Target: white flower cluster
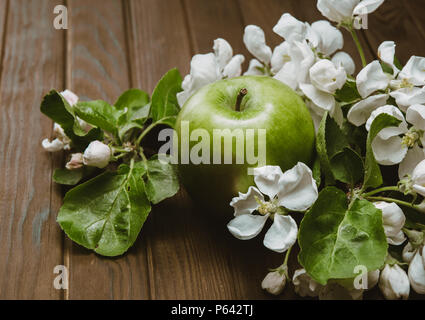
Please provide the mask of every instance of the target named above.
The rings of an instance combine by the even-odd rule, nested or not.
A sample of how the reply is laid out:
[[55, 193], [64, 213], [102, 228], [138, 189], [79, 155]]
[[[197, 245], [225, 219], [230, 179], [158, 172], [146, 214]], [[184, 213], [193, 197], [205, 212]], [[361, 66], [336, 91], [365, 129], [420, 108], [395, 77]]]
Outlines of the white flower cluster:
[[[416, 164], [425, 158], [425, 153], [423, 148], [425, 141], [424, 135], [425, 125], [425, 58], [412, 56], [401, 71], [395, 66], [395, 44], [391, 41], [386, 41], [379, 46], [378, 53], [381, 61], [375, 60], [360, 71], [356, 78], [356, 85], [362, 99], [351, 107], [347, 116], [348, 121], [357, 126], [365, 125], [368, 131], [374, 119], [382, 113], [388, 114], [400, 120], [399, 127], [391, 127], [383, 129], [373, 141], [372, 146], [377, 162], [382, 165], [393, 165], [400, 164], [399, 169], [400, 179], [411, 173]], [[384, 72], [382, 64], [389, 66], [392, 73]], [[395, 103], [389, 104], [391, 97]]]
[[[71, 159], [67, 162], [66, 167], [69, 170], [75, 170], [80, 168], [84, 165], [96, 167], [100, 168], [104, 168], [108, 165], [112, 155], [112, 151], [110, 147], [102, 142], [98, 141], [92, 141], [85, 150], [84, 154], [80, 153], [75, 153], [71, 155]], [[45, 138], [42, 142], [42, 147], [49, 152], [56, 152], [62, 150], [71, 150], [71, 140], [65, 133], [62, 127], [58, 123], [54, 123], [54, 131], [55, 139], [51, 141]], [[69, 90], [61, 92], [62, 97], [66, 100], [71, 107], [75, 105], [79, 100], [78, 96]], [[82, 129], [87, 131], [91, 128], [87, 123], [80, 118], [76, 117], [79, 124]]]
[[[326, 110], [341, 123], [342, 119], [341, 109], [334, 97], [335, 92], [343, 87], [347, 80], [347, 75], [353, 74], [355, 70], [355, 65], [353, 60], [346, 52], [336, 52], [343, 47], [343, 36], [341, 32], [327, 21], [323, 20], [310, 24], [298, 20], [289, 14], [285, 12], [272, 30], [285, 40], [272, 50], [266, 43], [264, 31], [260, 27], [253, 25], [246, 26], [244, 33], [243, 40], [247, 49], [255, 58], [250, 60], [248, 69], [243, 75], [262, 75], [271, 76], [281, 81], [304, 96], [305, 96], [316, 124], [320, 120]], [[218, 80], [240, 76], [242, 72], [241, 66], [245, 59], [242, 55], [233, 56], [233, 52], [229, 43], [223, 39], [215, 39], [214, 44], [214, 53], [198, 54], [192, 58], [190, 73], [185, 77], [182, 85], [183, 91], [178, 94], [178, 102], [182, 106], [191, 95], [202, 87]]]

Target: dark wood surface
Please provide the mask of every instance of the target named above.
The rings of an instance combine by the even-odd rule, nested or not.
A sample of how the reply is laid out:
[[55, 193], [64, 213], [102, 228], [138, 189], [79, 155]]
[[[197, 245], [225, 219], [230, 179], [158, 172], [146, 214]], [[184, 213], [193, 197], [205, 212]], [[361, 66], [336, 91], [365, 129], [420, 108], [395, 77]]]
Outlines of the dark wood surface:
[[[236, 240], [228, 233], [224, 223], [211, 218], [193, 204], [184, 191], [154, 208], [134, 246], [124, 256], [112, 259], [101, 257], [73, 243], [66, 238], [55, 221], [63, 190], [51, 180], [52, 171], [63, 164], [63, 156], [44, 152], [40, 145], [41, 140], [52, 134], [52, 123], [38, 111], [42, 96], [52, 88], [73, 90], [83, 99], [103, 99], [112, 103], [126, 88], [135, 87], [151, 92], [159, 78], [172, 67], [178, 67], [183, 75], [187, 73], [192, 54], [212, 51], [213, 39], [220, 37], [230, 40], [235, 52], [250, 58], [242, 43], [243, 27], [248, 24], [257, 24], [264, 28], [269, 46], [279, 45], [281, 39], [270, 31], [283, 12], [289, 12], [301, 20], [312, 22], [321, 18], [312, 0], [111, 0], [0, 0], [0, 174], [0, 299], [270, 299], [259, 286], [268, 268], [278, 266], [284, 257], [267, 251], [262, 245], [261, 238], [244, 242]], [[360, 35], [368, 58], [373, 58], [380, 43], [385, 40], [396, 40], [397, 54], [404, 63], [412, 54], [425, 56], [425, 0], [388, 0], [377, 12], [369, 17], [369, 29]], [[53, 289], [54, 267], [63, 264], [70, 269], [69, 291]], [[53, 29], [53, 6], [64, 3], [68, 6], [69, 30]], [[346, 34], [346, 50], [356, 59], [358, 71], [360, 63], [354, 46]], [[279, 299], [297, 298], [290, 286]]]

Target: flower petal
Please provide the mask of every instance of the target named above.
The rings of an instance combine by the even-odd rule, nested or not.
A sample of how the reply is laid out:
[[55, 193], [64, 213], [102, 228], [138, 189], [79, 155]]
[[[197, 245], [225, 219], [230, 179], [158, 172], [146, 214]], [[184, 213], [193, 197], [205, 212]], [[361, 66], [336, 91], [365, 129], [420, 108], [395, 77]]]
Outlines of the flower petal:
[[338, 50], [343, 48], [344, 43], [343, 36], [340, 30], [331, 25], [328, 21], [324, 20], [320, 20], [313, 23], [309, 29], [308, 38], [310, 42], [318, 51], [327, 56], [330, 56]]
[[280, 253], [282, 253], [289, 249], [296, 241], [298, 232], [298, 228], [296, 223], [292, 217], [275, 214], [274, 217], [274, 221], [272, 225], [266, 234], [263, 242], [264, 246], [273, 251]]
[[402, 254], [403, 261], [407, 263], [410, 263], [418, 250], [417, 248], [413, 248], [412, 244], [409, 241], [403, 249]]
[[271, 71], [276, 74], [279, 70], [281, 70], [285, 63], [291, 60], [290, 53], [290, 47], [289, 43], [286, 41], [280, 44], [281, 45], [276, 46], [273, 52], [271, 60]]
[[376, 160], [379, 164], [389, 166], [387, 165], [392, 165], [399, 164], [403, 160], [407, 153], [408, 149], [402, 145], [402, 139], [397, 136], [390, 137], [389, 139], [383, 139], [378, 135], [372, 143], [372, 147], [374, 155]]
[[353, 105], [350, 109], [347, 115], [347, 118], [349, 122], [357, 126], [360, 126], [366, 123], [367, 120], [370, 116], [373, 111], [379, 107], [384, 106], [389, 98], [389, 94], [377, 94], [379, 95], [374, 95], [367, 98]]
[[352, 75], [354, 74], [355, 70], [355, 64], [352, 58], [348, 53], [341, 51], [339, 52], [338, 52], [333, 56], [331, 60], [334, 64], [338, 66], [342, 66], [345, 70], [347, 74]]
[[250, 53], [262, 62], [266, 64], [270, 63], [272, 52], [271, 48], [266, 45], [264, 31], [260, 27], [253, 25], [249, 25], [245, 27], [243, 39], [246, 47]]
[[401, 79], [406, 79], [412, 84], [416, 86], [424, 86], [425, 84], [425, 59], [424, 57], [412, 56], [407, 63], [400, 73], [398, 78]]
[[360, 71], [356, 78], [357, 89], [362, 97], [365, 98], [372, 94], [374, 92], [380, 90], [384, 90], [388, 87], [390, 79], [383, 71], [379, 61], [375, 60], [369, 64], [364, 68]]
[[263, 202], [264, 198], [260, 191], [256, 188], [251, 186], [246, 194], [240, 193], [238, 197], [234, 197], [230, 203], [230, 204], [234, 209], [234, 215], [237, 216], [245, 214], [249, 214], [258, 209], [259, 205], [257, 201], [256, 197]]
[[280, 189], [278, 194], [279, 204], [292, 211], [306, 211], [317, 199], [318, 195], [318, 191], [316, 183], [312, 176], [312, 172], [308, 166], [303, 163], [299, 162], [293, 168], [285, 172], [279, 181]]
[[340, 23], [343, 22], [347, 22], [351, 19], [354, 9], [361, 0], [318, 0], [317, 5], [318, 10], [322, 13], [323, 16], [334, 22]]
[[412, 179], [414, 184], [425, 185], [425, 160], [422, 160], [417, 164], [412, 173]]
[[394, 91], [390, 93], [390, 96], [396, 99], [396, 102], [402, 111], [406, 112], [408, 107], [409, 107], [415, 104], [424, 104], [425, 102], [425, 87], [421, 88], [414, 87], [412, 88], [404, 88]]
[[413, 191], [422, 196], [425, 197], [425, 187], [421, 185], [414, 184], [412, 188], [413, 190]]
[[397, 67], [396, 67], [394, 63], [395, 55], [395, 48], [396, 46], [394, 41], [385, 41], [379, 46], [378, 51], [378, 57], [384, 62], [393, 68], [393, 72], [395, 76], [399, 71]]
[[411, 286], [416, 293], [421, 294], [425, 294], [425, 266], [423, 257], [421, 255], [421, 251], [423, 251], [423, 248], [422, 250], [418, 250], [409, 265], [408, 274]]
[[425, 130], [425, 105], [416, 104], [409, 107], [406, 114], [406, 120], [413, 125], [416, 129]]
[[385, 233], [388, 243], [395, 245], [400, 245], [407, 239], [402, 231], [406, 220], [404, 213], [398, 205], [394, 203], [382, 202], [377, 202], [373, 205], [382, 211], [383, 225]]
[[79, 98], [76, 94], [71, 91], [67, 89], [60, 93], [62, 96], [69, 104], [71, 106], [75, 105], [79, 100]]
[[273, 32], [274, 32], [283, 38], [287, 41], [302, 41], [306, 38], [307, 30], [307, 24], [302, 22], [298, 20], [288, 13], [284, 13], [281, 17], [278, 22], [273, 28]]
[[49, 139], [44, 139], [42, 142], [42, 146], [46, 151], [51, 152], [56, 152], [62, 150], [64, 147], [64, 143], [58, 139], [54, 139], [54, 140], [50, 142]]
[[249, 63], [248, 70], [243, 74], [246, 75], [264, 75], [264, 73], [262, 70], [264, 69], [264, 65], [259, 61], [256, 59], [251, 59]]
[[254, 180], [257, 186], [262, 193], [267, 195], [271, 200], [278, 194], [279, 188], [279, 182], [283, 176], [283, 172], [279, 166], [262, 166], [264, 167], [254, 168]]
[[236, 55], [235, 55], [225, 67], [223, 71], [223, 76], [228, 78], [232, 78], [240, 76], [242, 72], [242, 65], [245, 60], [244, 56], [240, 54]]
[[214, 39], [214, 44], [213, 48], [217, 61], [220, 71], [223, 71], [225, 67], [230, 61], [232, 58], [233, 54], [233, 50], [231, 46], [225, 39], [219, 38], [215, 40]]
[[335, 105], [335, 99], [333, 95], [319, 90], [314, 86], [310, 84], [299, 84], [300, 88], [305, 95], [316, 105], [324, 110], [328, 111], [332, 111], [334, 109]]
[[416, 144], [414, 147], [408, 150], [406, 156], [400, 164], [399, 167], [398, 172], [400, 180], [401, 179], [405, 177], [405, 176], [409, 174], [411, 175], [418, 164], [425, 159], [425, 150], [420, 147]]
[[399, 135], [408, 132], [407, 124], [401, 111], [396, 107], [392, 105], [387, 105], [380, 107], [372, 112], [369, 118], [366, 123], [366, 128], [368, 132], [373, 122], [379, 115], [384, 113], [392, 116], [400, 120], [401, 122], [398, 127], [387, 127], [380, 131], [378, 135], [385, 140], [391, 137]]
[[363, 0], [355, 7], [353, 11], [353, 15], [366, 15], [372, 13], [376, 10], [383, 4], [384, 0]]
[[286, 63], [274, 77], [275, 79], [280, 81], [288, 86], [294, 90], [298, 89], [298, 82], [297, 75], [296, 70], [297, 72], [297, 66], [295, 62], [291, 61], [287, 63]]
[[381, 274], [379, 282], [379, 287], [385, 298], [389, 300], [402, 299], [407, 299], [409, 295], [410, 291], [410, 286], [408, 277], [406, 273], [400, 266], [396, 264], [392, 266], [386, 264]]
[[331, 61], [326, 59], [322, 59], [317, 62], [311, 67], [309, 72], [310, 76], [311, 83], [319, 90], [330, 94], [334, 94], [337, 90], [342, 88], [346, 82], [347, 76], [344, 68], [340, 67], [336, 67]]
[[243, 214], [238, 216], [230, 221], [227, 225], [228, 229], [233, 236], [241, 240], [249, 240], [255, 237], [260, 233], [263, 228], [265, 223], [270, 215], [268, 214], [264, 216], [260, 215]]
[[198, 54], [192, 57], [191, 64], [190, 76], [186, 76], [181, 87], [185, 90], [177, 94], [177, 98], [180, 106], [183, 106], [187, 99], [191, 96], [198, 90], [203, 87], [220, 79], [221, 79], [221, 75], [215, 54], [213, 53], [206, 54]]

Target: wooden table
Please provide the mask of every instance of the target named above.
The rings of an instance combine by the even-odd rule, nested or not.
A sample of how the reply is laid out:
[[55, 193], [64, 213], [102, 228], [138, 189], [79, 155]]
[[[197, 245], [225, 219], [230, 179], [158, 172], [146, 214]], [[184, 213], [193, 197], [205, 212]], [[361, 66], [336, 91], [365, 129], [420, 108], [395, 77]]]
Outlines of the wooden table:
[[[243, 25], [256, 24], [264, 28], [269, 46], [279, 45], [281, 39], [271, 31], [281, 14], [287, 11], [301, 20], [312, 22], [321, 18], [313, 0], [88, 0], [0, 0], [0, 59], [1, 63], [0, 98], [0, 299], [270, 299], [261, 289], [259, 284], [269, 268], [280, 265], [282, 256], [268, 251], [261, 244], [261, 239], [244, 242], [236, 240], [227, 232], [225, 224], [213, 222], [194, 206], [183, 191], [173, 198], [154, 208], [136, 243], [126, 255], [113, 259], [101, 257], [73, 243], [66, 238], [55, 221], [63, 190], [51, 180], [53, 170], [64, 164], [61, 156], [43, 151], [40, 144], [42, 139], [52, 135], [52, 122], [40, 113], [39, 106], [43, 95], [53, 88], [74, 90], [82, 99], [103, 99], [112, 103], [121, 92], [130, 87], [142, 88], [150, 93], [163, 73], [173, 67], [178, 67], [183, 75], [187, 74], [191, 55], [209, 52], [216, 37], [228, 39], [236, 52], [249, 56], [242, 43]], [[397, 54], [404, 64], [412, 54], [425, 56], [425, 0], [388, 0], [377, 12], [369, 17], [369, 30], [360, 35], [369, 59], [375, 58], [378, 45], [384, 40], [394, 40], [397, 44]], [[53, 29], [53, 9], [58, 3], [68, 6], [69, 30]], [[69, 269], [69, 290], [56, 290], [53, 286], [55, 265], [66, 265]], [[359, 69], [360, 63], [353, 44], [346, 33], [346, 48], [355, 58]], [[280, 298], [287, 299], [296, 298], [290, 287]]]

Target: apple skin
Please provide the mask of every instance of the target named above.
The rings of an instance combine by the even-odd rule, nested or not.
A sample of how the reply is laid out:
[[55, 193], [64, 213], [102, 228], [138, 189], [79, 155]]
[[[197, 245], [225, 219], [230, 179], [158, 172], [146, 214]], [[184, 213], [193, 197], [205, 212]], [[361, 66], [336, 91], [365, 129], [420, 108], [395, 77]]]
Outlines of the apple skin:
[[[243, 76], [236, 78], [222, 80], [205, 86], [188, 99], [178, 115], [175, 127], [179, 140], [179, 152], [181, 152], [181, 121], [189, 121], [189, 132], [201, 128], [209, 131], [211, 143], [211, 164], [183, 164], [179, 162], [178, 169], [179, 177], [192, 199], [206, 209], [217, 214], [228, 214], [233, 212], [229, 204], [233, 197], [237, 196], [239, 192], [246, 193], [249, 187], [254, 185], [253, 175], [248, 175], [247, 169], [257, 165], [236, 164], [235, 157], [236, 152], [235, 143], [233, 143], [233, 164], [213, 164], [212, 157], [213, 152], [212, 141], [213, 129], [266, 129], [266, 164], [280, 166], [283, 171], [290, 169], [300, 161], [311, 166], [315, 151], [315, 133], [313, 121], [303, 100], [290, 88], [278, 80], [264, 76]], [[236, 98], [243, 87], [249, 91], [242, 101], [240, 111], [235, 110]], [[190, 150], [199, 141], [189, 142]], [[254, 141], [258, 141], [256, 133]], [[259, 148], [255, 148], [256, 155]]]

